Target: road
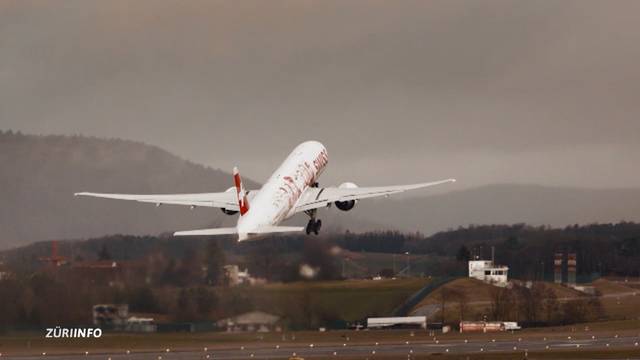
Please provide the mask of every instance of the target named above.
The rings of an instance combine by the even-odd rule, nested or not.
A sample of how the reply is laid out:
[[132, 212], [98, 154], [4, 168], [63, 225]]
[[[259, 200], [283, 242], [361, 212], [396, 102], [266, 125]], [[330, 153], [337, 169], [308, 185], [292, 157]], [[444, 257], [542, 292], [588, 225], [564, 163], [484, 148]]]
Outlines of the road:
[[0, 359], [42, 360], [47, 359], [61, 360], [65, 359], [110, 360], [140, 360], [144, 359], [167, 360], [196, 359], [286, 359], [291, 356], [297, 355], [306, 359], [313, 358], [330, 358], [353, 357], [398, 356], [403, 358], [408, 355], [430, 354], [439, 353], [443, 354], [468, 353], [488, 353], [522, 351], [542, 351], [565, 350], [577, 351], [611, 349], [637, 349], [640, 357], [639, 337], [624, 336], [600, 337], [589, 338], [584, 336], [580, 339], [569, 338], [548, 340], [544, 338], [539, 339], [489, 340], [460, 340], [408, 342], [391, 342], [376, 344], [324, 344], [318, 345], [310, 344], [300, 345], [223, 348], [213, 350], [207, 349], [175, 351], [147, 352], [134, 352], [127, 354], [123, 351], [118, 353], [45, 355], [11, 357], [6, 354]]

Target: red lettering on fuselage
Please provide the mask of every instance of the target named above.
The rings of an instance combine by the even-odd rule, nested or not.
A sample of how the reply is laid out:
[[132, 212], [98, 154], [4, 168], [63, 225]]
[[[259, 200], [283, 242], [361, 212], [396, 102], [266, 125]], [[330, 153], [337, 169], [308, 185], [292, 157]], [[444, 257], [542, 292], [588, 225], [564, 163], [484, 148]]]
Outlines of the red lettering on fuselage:
[[318, 171], [325, 166], [328, 162], [328, 154], [326, 153], [326, 149], [323, 149], [313, 162], [316, 169], [316, 171]]
[[307, 187], [311, 186], [328, 162], [328, 156], [326, 150], [322, 149], [311, 161], [307, 160], [300, 161], [295, 166], [293, 174], [282, 177], [278, 189], [278, 195], [274, 200], [274, 206], [280, 208], [275, 218], [279, 221], [285, 218], [294, 207]]

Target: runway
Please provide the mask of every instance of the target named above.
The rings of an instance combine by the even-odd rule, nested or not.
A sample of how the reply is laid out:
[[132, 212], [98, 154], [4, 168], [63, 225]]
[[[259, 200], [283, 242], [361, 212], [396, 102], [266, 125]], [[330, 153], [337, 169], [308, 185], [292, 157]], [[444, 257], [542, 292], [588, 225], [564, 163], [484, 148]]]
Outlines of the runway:
[[306, 359], [313, 358], [344, 358], [409, 357], [431, 354], [492, 353], [509, 352], [550, 351], [577, 351], [594, 350], [637, 349], [640, 358], [640, 338], [631, 336], [621, 337], [614, 336], [563, 340], [556, 339], [550, 340], [541, 339], [537, 340], [530, 339], [498, 340], [493, 341], [467, 340], [428, 341], [412, 342], [408, 341], [403, 343], [395, 342], [363, 344], [306, 344], [279, 346], [280, 345], [207, 349], [166, 350], [155, 352], [132, 352], [128, 354], [124, 351], [119, 352], [87, 354], [49, 354], [33, 356], [3, 356], [2, 359], [50, 359], [59, 360], [72, 358], [98, 360], [140, 360], [144, 359], [167, 360], [198, 359], [284, 359], [294, 356], [299, 356]]

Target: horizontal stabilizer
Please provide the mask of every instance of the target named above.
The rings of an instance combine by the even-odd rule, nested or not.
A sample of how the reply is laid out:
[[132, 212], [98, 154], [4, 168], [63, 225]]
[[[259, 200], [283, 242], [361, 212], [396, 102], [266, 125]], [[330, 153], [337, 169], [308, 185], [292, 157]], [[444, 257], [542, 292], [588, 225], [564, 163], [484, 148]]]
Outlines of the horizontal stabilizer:
[[262, 226], [254, 231], [250, 231], [249, 234], [260, 234], [273, 233], [296, 232], [302, 231], [305, 229], [304, 227], [288, 226]]
[[[206, 236], [223, 235], [238, 234], [237, 228], [213, 228], [209, 229], [190, 230], [184, 231], [178, 231], [174, 233], [174, 236]], [[300, 232], [299, 231], [304, 231], [305, 227], [286, 226], [263, 226], [256, 229], [253, 229], [247, 232], [248, 235], [255, 235], [273, 233]]]
[[224, 235], [237, 234], [238, 232], [235, 227], [231, 228], [220, 228], [202, 229], [196, 230], [178, 231], [173, 234], [175, 236], [195, 236], [218, 235]]

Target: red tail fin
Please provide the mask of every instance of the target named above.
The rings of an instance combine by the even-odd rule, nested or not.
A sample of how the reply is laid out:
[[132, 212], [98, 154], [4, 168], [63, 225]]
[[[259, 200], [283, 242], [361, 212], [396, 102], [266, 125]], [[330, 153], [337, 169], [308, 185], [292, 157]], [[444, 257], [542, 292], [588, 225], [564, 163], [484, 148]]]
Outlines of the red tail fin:
[[237, 167], [234, 167], [233, 172], [234, 180], [236, 189], [239, 208], [241, 216], [245, 214], [249, 209], [249, 203], [247, 198], [247, 194], [244, 188], [239, 172]]

